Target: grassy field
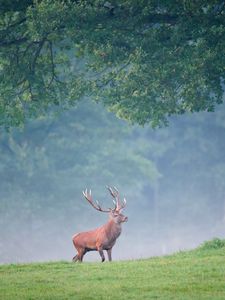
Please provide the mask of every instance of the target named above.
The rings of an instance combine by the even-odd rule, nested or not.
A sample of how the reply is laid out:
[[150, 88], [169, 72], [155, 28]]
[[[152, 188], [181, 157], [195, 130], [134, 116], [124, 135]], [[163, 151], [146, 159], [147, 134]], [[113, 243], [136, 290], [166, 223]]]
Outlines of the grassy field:
[[205, 243], [197, 249], [192, 251], [178, 253], [174, 255], [143, 260], [127, 261], [107, 263], [89, 263], [77, 264], [66, 262], [23, 264], [25, 265], [4, 265], [0, 266], [0, 300], [17, 299], [61, 299], [94, 299], [98, 300], [103, 299], [123, 300], [130, 299], [199, 299], [225, 299], [225, 240], [216, 239]]

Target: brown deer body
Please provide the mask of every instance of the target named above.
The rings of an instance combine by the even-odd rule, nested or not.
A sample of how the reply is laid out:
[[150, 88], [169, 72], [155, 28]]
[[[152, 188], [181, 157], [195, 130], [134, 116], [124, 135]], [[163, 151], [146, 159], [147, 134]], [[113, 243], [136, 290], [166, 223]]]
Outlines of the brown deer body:
[[126, 200], [124, 198], [123, 204], [120, 203], [118, 190], [115, 188], [108, 188], [111, 194], [116, 201], [114, 201], [115, 206], [114, 209], [103, 210], [98, 203], [99, 202], [94, 203], [91, 196], [91, 191], [87, 194], [87, 190], [83, 193], [85, 197], [92, 206], [99, 211], [109, 213], [109, 219], [107, 223], [100, 227], [94, 230], [79, 233], [73, 236], [72, 240], [75, 247], [78, 253], [73, 259], [73, 261], [78, 261], [82, 262], [84, 255], [89, 251], [98, 251], [102, 259], [102, 262], [104, 262], [105, 258], [103, 250], [107, 251], [109, 261], [113, 260], [111, 256], [112, 249], [115, 244], [117, 239], [121, 233], [122, 227], [121, 228], [122, 223], [127, 221], [129, 219], [121, 213], [126, 204]]

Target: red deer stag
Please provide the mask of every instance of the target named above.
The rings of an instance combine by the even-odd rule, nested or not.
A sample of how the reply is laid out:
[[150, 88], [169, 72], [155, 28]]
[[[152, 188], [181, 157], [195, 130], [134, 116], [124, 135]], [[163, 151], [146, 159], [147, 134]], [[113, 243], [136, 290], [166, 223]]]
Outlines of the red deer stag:
[[105, 260], [103, 249], [107, 251], [109, 261], [113, 260], [111, 256], [112, 249], [117, 239], [121, 233], [121, 224], [129, 219], [121, 213], [126, 204], [126, 200], [125, 197], [122, 203], [120, 202], [118, 190], [114, 187], [107, 187], [110, 193], [113, 198], [114, 205], [115, 205], [113, 209], [111, 208], [105, 210], [101, 208], [98, 202], [94, 203], [91, 194], [91, 192], [83, 191], [83, 194], [87, 201], [97, 210], [101, 212], [105, 212], [109, 213], [109, 219], [107, 223], [100, 227], [94, 230], [79, 233], [73, 236], [72, 240], [75, 247], [78, 253], [73, 259], [74, 262], [78, 261], [82, 262], [84, 255], [89, 251], [98, 251], [100, 255], [103, 263]]

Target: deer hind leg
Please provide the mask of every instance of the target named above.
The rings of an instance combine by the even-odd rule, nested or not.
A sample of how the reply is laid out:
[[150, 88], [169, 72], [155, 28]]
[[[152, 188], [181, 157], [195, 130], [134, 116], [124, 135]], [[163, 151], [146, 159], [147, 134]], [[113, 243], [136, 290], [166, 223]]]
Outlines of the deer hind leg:
[[82, 253], [77, 252], [79, 253], [78, 254], [74, 256], [72, 260], [74, 262], [78, 262], [76, 261], [82, 262], [83, 258], [83, 257]]
[[72, 261], [74, 262], [78, 261], [82, 262], [83, 261], [83, 257], [87, 251], [86, 249], [82, 247], [79, 243], [79, 235], [81, 234], [78, 234], [74, 235], [72, 239], [73, 243], [74, 246], [77, 251], [77, 254], [73, 257]]
[[83, 256], [84, 256], [86, 252], [85, 249], [81, 248], [79, 249], [78, 250], [77, 258], [78, 256], [77, 261], [78, 259], [81, 263], [83, 260]]
[[78, 254], [74, 256], [72, 260], [74, 262], [76, 262], [78, 259]]
[[87, 251], [85, 249], [81, 248], [76, 248], [78, 253], [77, 254], [77, 255], [73, 257], [72, 261], [74, 262], [78, 261], [82, 262], [83, 261], [83, 257]]

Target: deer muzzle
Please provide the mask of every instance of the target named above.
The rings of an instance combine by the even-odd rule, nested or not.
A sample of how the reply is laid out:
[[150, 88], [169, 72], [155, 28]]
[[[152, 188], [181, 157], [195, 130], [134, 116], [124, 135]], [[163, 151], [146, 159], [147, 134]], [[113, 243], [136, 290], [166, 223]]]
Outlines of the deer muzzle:
[[128, 221], [128, 217], [124, 217], [123, 222], [127, 222]]

